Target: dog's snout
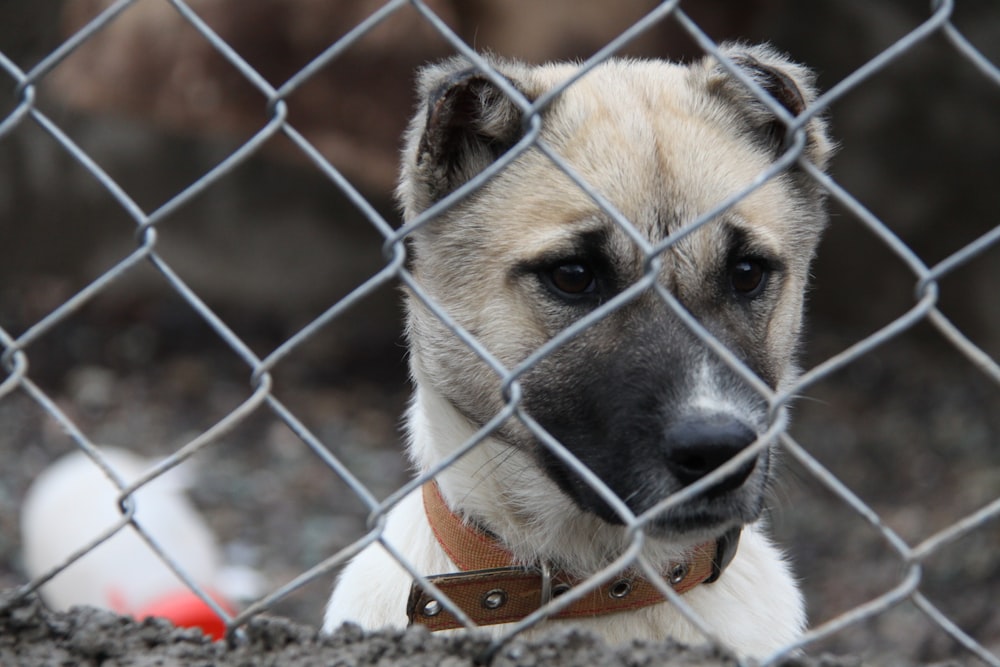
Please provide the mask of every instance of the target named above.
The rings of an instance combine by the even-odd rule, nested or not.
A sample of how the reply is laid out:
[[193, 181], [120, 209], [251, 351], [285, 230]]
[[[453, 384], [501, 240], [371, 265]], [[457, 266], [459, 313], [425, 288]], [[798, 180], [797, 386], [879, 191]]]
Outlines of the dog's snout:
[[[712, 417], [708, 418], [691, 418], [675, 422], [666, 431], [667, 465], [672, 474], [684, 485], [693, 483], [720, 467], [756, 440], [756, 433], [741, 421], [730, 417]], [[752, 472], [756, 464], [755, 458], [745, 464], [711, 488], [710, 493], [722, 493], [740, 487]]]

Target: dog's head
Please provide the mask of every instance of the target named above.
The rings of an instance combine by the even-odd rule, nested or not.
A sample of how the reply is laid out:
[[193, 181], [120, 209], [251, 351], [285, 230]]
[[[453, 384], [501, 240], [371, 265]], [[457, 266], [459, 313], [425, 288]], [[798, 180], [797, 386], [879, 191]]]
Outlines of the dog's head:
[[[485, 183], [410, 235], [410, 267], [422, 290], [508, 369], [513, 369], [560, 332], [615, 299], [623, 301], [589, 327], [548, 354], [519, 377], [525, 411], [601, 479], [638, 515], [710, 472], [755, 441], [767, 426], [768, 402], [688, 328], [652, 285], [621, 295], [649, 275], [650, 259], [632, 234], [655, 246], [758, 179], [786, 149], [785, 126], [772, 111], [712, 57], [687, 66], [655, 61], [612, 60], [598, 66], [565, 89], [543, 110], [538, 138], [634, 226], [627, 232], [537, 146], [528, 147]], [[780, 387], [792, 378], [808, 268], [825, 219], [820, 189], [796, 165], [771, 179], [660, 254], [656, 281], [769, 387]], [[515, 147], [528, 130], [520, 107], [493, 79], [461, 60], [425, 68], [420, 79], [421, 105], [408, 133], [398, 194], [408, 221], [456, 190]], [[409, 296], [408, 329], [414, 376], [477, 426], [491, 420], [504, 406], [499, 377], [420, 300]], [[700, 495], [659, 515], [649, 525], [660, 532], [708, 534], [754, 520], [761, 512], [770, 458], [765, 450]], [[765, 47], [730, 46], [725, 55], [794, 117], [815, 97], [810, 73]], [[521, 421], [511, 418], [497, 437], [530, 454], [577, 506], [614, 524], [621, 519], [560, 457], [553, 455]], [[525, 101], [534, 101], [577, 72], [576, 65], [529, 66], [496, 60], [494, 66]], [[823, 169], [831, 149], [822, 120], [814, 118], [804, 127], [804, 156]]]

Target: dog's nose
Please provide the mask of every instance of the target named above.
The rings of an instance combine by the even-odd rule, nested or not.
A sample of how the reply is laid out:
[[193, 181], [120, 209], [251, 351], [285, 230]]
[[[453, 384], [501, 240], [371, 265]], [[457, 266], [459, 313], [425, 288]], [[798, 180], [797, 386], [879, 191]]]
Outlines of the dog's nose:
[[[667, 465], [671, 473], [685, 486], [694, 482], [718, 468], [756, 440], [757, 434], [741, 421], [729, 416], [711, 416], [682, 419], [673, 424], [666, 430]], [[757, 459], [752, 459], [713, 486], [709, 492], [713, 494], [723, 493], [739, 487], [752, 474]]]

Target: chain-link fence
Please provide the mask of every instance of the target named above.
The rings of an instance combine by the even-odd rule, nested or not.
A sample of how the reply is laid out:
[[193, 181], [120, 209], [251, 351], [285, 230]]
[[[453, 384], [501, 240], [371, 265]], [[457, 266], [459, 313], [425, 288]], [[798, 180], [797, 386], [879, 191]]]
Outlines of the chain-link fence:
[[[127, 22], [150, 1], [122, 0], [100, 9], [66, 40], [30, 67], [0, 52], [0, 63], [12, 93], [4, 100], [0, 137], [38, 129], [133, 223], [134, 247], [89, 282], [53, 299], [51, 310], [0, 328], [4, 377], [0, 389], [0, 403], [35, 410], [57, 426], [116, 487], [121, 518], [95, 534], [72, 555], [15, 589], [20, 598], [57, 579], [75, 562], [119, 532], [133, 530], [223, 620], [230, 633], [308, 587], [328, 589], [331, 576], [364, 547], [379, 540], [397, 557], [400, 551], [383, 537], [387, 513], [439, 472], [513, 419], [532, 432], [541, 444], [614, 505], [613, 493], [532, 419], [523, 408], [520, 380], [547, 356], [642, 292], [652, 290], [704, 345], [768, 403], [771, 422], [767, 432], [743, 455], [657, 507], [664, 510], [699, 492], [763, 448], [773, 446], [818, 490], [871, 527], [890, 556], [880, 593], [836, 612], [768, 659], [774, 662], [800, 648], [807, 650], [907, 603], [971, 655], [990, 665], [1000, 665], [993, 625], [965, 629], [925, 594], [925, 564], [971, 534], [995, 533], [1000, 501], [995, 475], [985, 503], [914, 539], [898, 531], [811, 452], [808, 433], [793, 438], [783, 414], [790, 400], [897, 340], [918, 325], [931, 329], [971, 363], [969, 367], [995, 391], [1000, 375], [998, 363], [939, 309], [941, 282], [983, 257], [1000, 242], [1000, 225], [977, 235], [932, 264], [905, 243], [895, 229], [803, 157], [803, 127], [933, 39], [946, 41], [984, 88], [1000, 89], [1000, 71], [953, 24], [954, 3], [936, 0], [923, 21], [829, 88], [795, 119], [729, 61], [724, 66], [787, 123], [790, 148], [739, 192], [698, 213], [680, 233], [652, 244], [538, 135], [544, 107], [584, 75], [656, 27], [669, 24], [704, 53], [718, 56], [717, 45], [677, 2], [663, 2], [583, 62], [575, 76], [535, 102], [523, 98], [450, 26], [435, 3], [405, 0], [383, 3], [291, 76], [275, 86], [208, 22], [200, 5], [176, 0], [160, 3], [156, 10], [182, 20], [244, 86], [248, 84], [261, 115], [257, 128], [221, 161], [157, 205], [139, 205], [145, 194], [130, 191], [126, 177], [111, 175], [73, 135], [72, 124], [39, 94], [57, 70], [83, 46], [104, 40], [111, 26]], [[881, 323], [875, 332], [809, 366], [793, 384], [775, 391], [753, 373], [657, 282], [658, 258], [672, 252], [673, 245], [789, 169], [801, 169], [829, 195], [834, 205], [859, 224], [906, 267], [914, 298], [903, 314]], [[541, 152], [632, 239], [645, 258], [648, 272], [635, 286], [555, 336], [515, 367], [507, 367], [430, 296], [409, 271], [405, 242], [417, 229], [479, 188], [528, 149]], [[296, 124], [294, 97], [358, 43], [389, 19], [401, 21], [408, 31], [432, 31], [451, 52], [462, 55], [514, 99], [525, 117], [526, 136], [491, 167], [417, 217], [397, 229], [354, 181]], [[459, 452], [431, 471], [400, 485], [385, 481], [360, 452], [346, 450], [338, 434], [322, 433], [309, 425], [314, 413], [291, 404], [277, 387], [275, 375], [338, 324], [351, 322], [364, 302], [401, 283], [498, 375], [505, 405]], [[178, 218], [280, 139], [288, 154], [322, 174], [322, 185], [359, 212], [375, 234], [365, 241], [385, 258], [379, 268], [320, 314], [261, 353], [259, 341], [250, 341], [191, 282], [160, 240], [184, 233]], [[137, 516], [145, 487], [189, 460], [202, 469], [235, 451], [219, 452], [228, 436], [253, 437], [245, 428], [263, 415], [295, 436], [281, 445], [307, 454], [346, 487], [368, 525], [332, 553], [312, 554], [310, 566], [278, 586], [272, 582], [239, 612], [220, 603], [178, 555], [163, 547]], [[127, 479], [75, 410], [36, 379], [34, 369], [60, 363], [44, 356], [70, 323], [103, 295], [125, 289], [139, 274], [147, 281], [152, 267], [158, 287], [167, 286], [170, 300], [197, 319], [221, 345], [218, 352], [237, 359], [251, 387], [209, 427], [202, 427], [169, 453], [158, 450], [154, 465]], [[626, 564], [649, 570], [632, 549], [572, 592], [510, 627], [493, 648], [610, 578]], [[638, 516], [618, 508], [640, 545], [651, 511]], [[996, 595], [996, 557], [987, 557], [980, 595]], [[692, 613], [663, 581], [647, 571], [661, 593], [686, 614]], [[401, 558], [403, 566], [429, 591], [441, 593], [426, 575]], [[141, 424], [120, 435], [131, 442], [151, 439]], [[446, 609], [462, 620], [468, 617], [445, 596], [438, 596]], [[995, 295], [986, 289], [987, 299], [974, 307], [996, 311]], [[4, 254], [32, 252], [4, 241]], [[3, 220], [0, 228], [15, 230], [18, 220]], [[843, 258], [847, 272], [866, 271]], [[231, 241], [238, 245], [252, 231], [241, 231]], [[92, 388], [100, 377], [83, 380]]]

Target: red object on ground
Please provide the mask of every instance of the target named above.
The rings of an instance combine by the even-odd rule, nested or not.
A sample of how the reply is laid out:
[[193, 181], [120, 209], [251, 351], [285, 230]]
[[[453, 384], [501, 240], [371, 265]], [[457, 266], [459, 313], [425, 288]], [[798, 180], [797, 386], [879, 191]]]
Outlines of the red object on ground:
[[[138, 619], [153, 617], [165, 618], [178, 627], [198, 627], [207, 635], [216, 640], [222, 639], [225, 635], [226, 627], [225, 621], [204, 601], [190, 590], [184, 590], [160, 598], [144, 606], [133, 614]], [[210, 590], [211, 598], [228, 614], [234, 613], [231, 606]]]

